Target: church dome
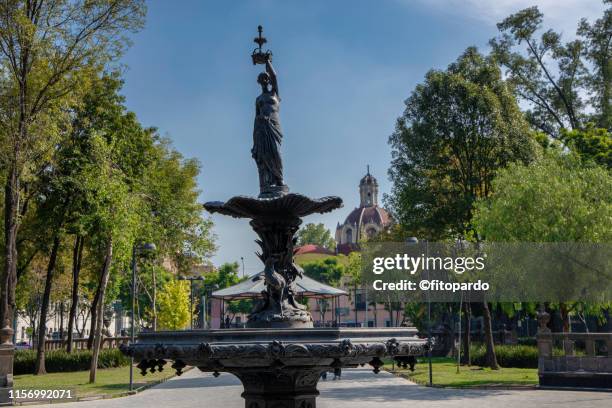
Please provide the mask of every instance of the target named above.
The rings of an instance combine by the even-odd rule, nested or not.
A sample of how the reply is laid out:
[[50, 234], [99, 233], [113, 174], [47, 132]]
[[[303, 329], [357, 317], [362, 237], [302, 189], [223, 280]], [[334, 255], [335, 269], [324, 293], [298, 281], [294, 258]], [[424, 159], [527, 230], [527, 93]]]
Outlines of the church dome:
[[364, 225], [372, 223], [379, 225], [388, 225], [390, 218], [388, 212], [383, 208], [376, 206], [369, 207], [365, 207], [355, 208], [347, 217], [344, 224], [356, 225]]
[[348, 254], [353, 251], [359, 250], [359, 242], [372, 237], [381, 232], [384, 228], [390, 224], [391, 220], [389, 213], [383, 208], [378, 206], [378, 184], [376, 178], [370, 174], [368, 165], [367, 174], [362, 177], [359, 184], [360, 206], [351, 211], [342, 224], [338, 223], [336, 230], [336, 249], [338, 253]]

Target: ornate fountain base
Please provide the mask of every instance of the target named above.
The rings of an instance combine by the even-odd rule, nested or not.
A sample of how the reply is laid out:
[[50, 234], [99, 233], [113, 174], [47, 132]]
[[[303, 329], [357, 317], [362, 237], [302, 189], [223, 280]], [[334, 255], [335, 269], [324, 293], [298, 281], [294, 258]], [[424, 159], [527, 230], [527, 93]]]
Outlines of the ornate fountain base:
[[370, 364], [376, 374], [383, 363], [383, 357], [404, 357], [422, 355], [426, 349], [426, 340], [417, 338], [415, 327], [401, 328], [371, 328], [259, 329], [211, 330], [164, 332], [146, 332], [139, 334], [137, 343], [121, 348], [122, 352], [140, 361], [138, 366], [143, 374], [164, 368], [167, 359], [174, 360], [172, 367], [180, 374], [185, 366], [196, 366], [202, 371], [215, 373], [224, 372], [234, 374], [244, 385], [245, 408], [315, 408], [318, 392], [316, 387], [321, 373], [335, 369]]

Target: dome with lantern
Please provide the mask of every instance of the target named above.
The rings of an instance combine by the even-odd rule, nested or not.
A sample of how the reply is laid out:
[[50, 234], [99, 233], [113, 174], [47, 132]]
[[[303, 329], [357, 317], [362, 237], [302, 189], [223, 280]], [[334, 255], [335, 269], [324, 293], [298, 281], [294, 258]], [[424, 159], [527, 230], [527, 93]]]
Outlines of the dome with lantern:
[[390, 224], [391, 220], [390, 216], [386, 210], [378, 205], [378, 183], [375, 177], [370, 174], [369, 165], [366, 174], [359, 182], [360, 206], [352, 210], [345, 220], [342, 224], [338, 223], [335, 236], [336, 242], [336, 249], [338, 253], [347, 254], [354, 251], [359, 250], [359, 242], [375, 236]]

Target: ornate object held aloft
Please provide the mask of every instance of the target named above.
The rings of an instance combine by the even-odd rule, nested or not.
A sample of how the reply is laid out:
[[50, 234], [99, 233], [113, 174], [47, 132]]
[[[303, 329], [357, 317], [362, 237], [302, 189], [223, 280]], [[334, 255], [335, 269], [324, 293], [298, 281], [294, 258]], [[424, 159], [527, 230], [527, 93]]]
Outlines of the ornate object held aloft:
[[258, 37], [254, 38], [254, 42], [259, 45], [251, 54], [253, 65], [260, 64], [264, 64], [269, 61], [272, 62], [272, 52], [268, 50], [264, 52], [262, 49], [263, 44], [267, 43], [267, 39], [262, 36], [263, 29], [260, 24], [258, 27]]

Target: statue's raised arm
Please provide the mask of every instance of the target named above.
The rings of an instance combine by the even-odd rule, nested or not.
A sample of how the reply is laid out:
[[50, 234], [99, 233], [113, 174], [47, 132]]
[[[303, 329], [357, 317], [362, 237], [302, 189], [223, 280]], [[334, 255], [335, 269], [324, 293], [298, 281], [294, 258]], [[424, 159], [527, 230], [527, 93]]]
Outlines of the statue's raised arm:
[[266, 62], [266, 71], [269, 75], [270, 77], [271, 89], [272, 87], [271, 92], [279, 96], [277, 77], [276, 73], [272, 65], [270, 60], [268, 59]]

